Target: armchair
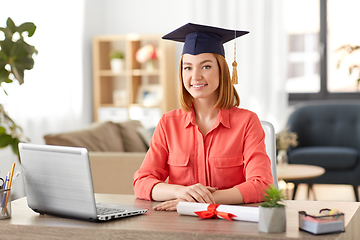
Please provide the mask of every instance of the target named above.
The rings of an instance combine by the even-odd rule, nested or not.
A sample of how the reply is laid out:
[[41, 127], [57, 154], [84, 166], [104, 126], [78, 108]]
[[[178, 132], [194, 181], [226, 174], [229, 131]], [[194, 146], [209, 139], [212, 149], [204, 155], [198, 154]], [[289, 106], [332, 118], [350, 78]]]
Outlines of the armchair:
[[359, 201], [358, 190], [358, 186], [360, 183], [360, 104], [347, 104], [320, 104], [303, 106], [295, 110], [290, 116], [287, 123], [290, 127], [290, 131], [298, 133], [298, 146], [291, 148], [288, 152], [289, 164], [305, 164], [321, 166], [326, 170], [324, 175], [314, 179], [310, 183], [305, 180], [300, 180], [294, 181], [295, 186], [293, 194], [293, 199], [299, 183], [306, 183], [311, 187], [313, 183], [334, 184], [348, 184], [352, 185], [354, 190], [356, 201]]

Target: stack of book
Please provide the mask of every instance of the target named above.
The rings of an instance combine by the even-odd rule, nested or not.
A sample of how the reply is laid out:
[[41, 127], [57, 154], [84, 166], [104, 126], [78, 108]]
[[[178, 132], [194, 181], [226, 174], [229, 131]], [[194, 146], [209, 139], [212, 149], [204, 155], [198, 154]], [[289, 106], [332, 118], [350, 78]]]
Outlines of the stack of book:
[[313, 234], [324, 234], [329, 233], [340, 232], [344, 231], [344, 214], [340, 212], [336, 212], [336, 214], [330, 214], [310, 215], [303, 211], [299, 211], [299, 228], [302, 230], [309, 232]]

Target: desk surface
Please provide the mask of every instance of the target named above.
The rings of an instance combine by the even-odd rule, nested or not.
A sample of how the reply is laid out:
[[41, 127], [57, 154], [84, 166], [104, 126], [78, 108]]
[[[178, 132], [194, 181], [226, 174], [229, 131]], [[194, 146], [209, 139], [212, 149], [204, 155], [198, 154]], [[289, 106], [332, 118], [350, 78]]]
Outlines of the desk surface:
[[277, 171], [278, 179], [287, 181], [292, 180], [309, 179], [321, 176], [325, 173], [325, 169], [319, 166], [310, 165], [296, 164], [285, 164], [277, 166]]
[[[26, 198], [22, 198], [12, 202], [12, 218], [5, 220], [0, 220], [1, 239], [8, 239], [115, 239], [119, 238], [142, 239], [181, 239], [233, 239], [237, 238], [258, 239], [334, 239], [360, 239], [360, 232], [359, 228], [360, 220], [360, 203], [354, 202], [331, 202], [309, 201], [286, 201], [287, 231], [283, 233], [269, 234], [263, 233], [258, 231], [258, 224], [253, 222], [231, 221], [219, 219], [201, 219], [197, 217], [180, 215], [175, 212], [165, 212], [155, 211], [150, 208], [157, 203], [137, 199], [132, 195], [124, 195], [96, 194], [97, 201], [132, 205], [143, 208], [149, 208], [149, 211], [144, 215], [131, 217], [98, 223], [62, 218], [46, 215], [39, 215], [27, 207]], [[346, 231], [341, 233], [317, 236], [298, 230], [298, 210], [304, 210], [310, 213], [315, 213], [322, 208], [335, 208], [339, 209], [345, 213], [345, 219]]]

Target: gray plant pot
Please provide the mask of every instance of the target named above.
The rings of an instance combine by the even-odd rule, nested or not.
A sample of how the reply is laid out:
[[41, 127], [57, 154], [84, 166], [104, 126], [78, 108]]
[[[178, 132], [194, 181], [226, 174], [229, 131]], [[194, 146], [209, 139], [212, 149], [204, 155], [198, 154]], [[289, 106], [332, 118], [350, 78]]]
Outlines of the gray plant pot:
[[286, 229], [286, 217], [285, 208], [269, 208], [261, 207], [260, 205], [259, 210], [259, 224], [258, 222], [259, 231], [269, 233], [275, 233], [284, 232]]

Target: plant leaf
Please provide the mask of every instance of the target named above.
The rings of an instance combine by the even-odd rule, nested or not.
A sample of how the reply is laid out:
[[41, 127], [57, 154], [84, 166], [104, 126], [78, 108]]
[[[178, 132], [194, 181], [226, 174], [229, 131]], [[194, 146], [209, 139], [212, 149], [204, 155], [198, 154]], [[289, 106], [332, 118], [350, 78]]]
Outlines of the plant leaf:
[[0, 135], [1, 135], [6, 133], [6, 129], [5, 128], [0, 126]]
[[20, 85], [24, 83], [24, 69], [21, 67], [22, 66], [15, 63], [13, 63], [12, 65], [11, 63], [11, 67], [12, 73], [13, 73], [15, 77], [18, 81]]
[[285, 207], [283, 203], [280, 201], [282, 201], [286, 198], [285, 197], [282, 191], [283, 190], [278, 190], [274, 185], [270, 185], [265, 191], [264, 198], [264, 202], [260, 204], [261, 206], [266, 207]]
[[[32, 69], [34, 65], [34, 61], [31, 55], [39, 53], [34, 46], [30, 45], [24, 41], [22, 34], [25, 31], [27, 31], [30, 38], [34, 33], [36, 29], [35, 23], [27, 22], [22, 24], [17, 28], [11, 18], [8, 18], [7, 23], [7, 28], [0, 28], [5, 34], [5, 40], [1, 42], [0, 57], [0, 70], [3, 65], [9, 64], [11, 68], [11, 72], [9, 70], [1, 70], [0, 74], [0, 83], [4, 82], [8, 83], [13, 81], [9, 77], [10, 72], [14, 77], [18, 81], [20, 85], [24, 83], [24, 70], [28, 70]], [[18, 31], [21, 37], [18, 41], [14, 42], [12, 40], [12, 34]], [[8, 73], [4, 72], [7, 71]]]
[[13, 63], [13, 65], [16, 65], [17, 67], [21, 67], [21, 68], [29, 70], [33, 68], [34, 64], [34, 60], [30, 57], [26, 56], [22, 56], [20, 57], [15, 59]]
[[11, 32], [12, 33], [11, 36], [12, 38], [12, 34], [15, 33], [17, 28], [15, 24], [11, 18], [9, 17], [7, 20], [7, 27]]
[[13, 138], [11, 142], [10, 143], [11, 146], [14, 153], [14, 154], [19, 155], [19, 151], [18, 146], [19, 142], [20, 142], [18, 138]]
[[3, 134], [1, 134], [0, 137], [0, 148], [3, 148], [9, 145], [12, 140], [12, 137], [9, 135], [5, 133]]
[[33, 57], [31, 56], [35, 53], [36, 55], [38, 52], [35, 48], [34, 46], [30, 45], [23, 40], [24, 39], [19, 39], [16, 43], [17, 47], [21, 48], [22, 51], [28, 55], [28, 57]]
[[9, 72], [4, 68], [0, 68], [0, 85], [2, 82], [6, 82], [10, 79], [8, 79], [9, 75]]
[[4, 55], [5, 54], [7, 60], [9, 58], [11, 50], [13, 46], [14, 42], [12, 42], [11, 38], [6, 38], [4, 39], [6, 40], [2, 41], [1, 48], [1, 53], [2, 51]]
[[0, 51], [0, 67], [5, 67], [6, 63], [7, 65], [8, 59], [8, 58], [6, 54], [2, 51]]
[[32, 35], [35, 33], [36, 27], [34, 23], [30, 22], [26, 22], [22, 24], [18, 27], [18, 31], [21, 35], [24, 31], [27, 31], [28, 33], [28, 37], [34, 36]]

